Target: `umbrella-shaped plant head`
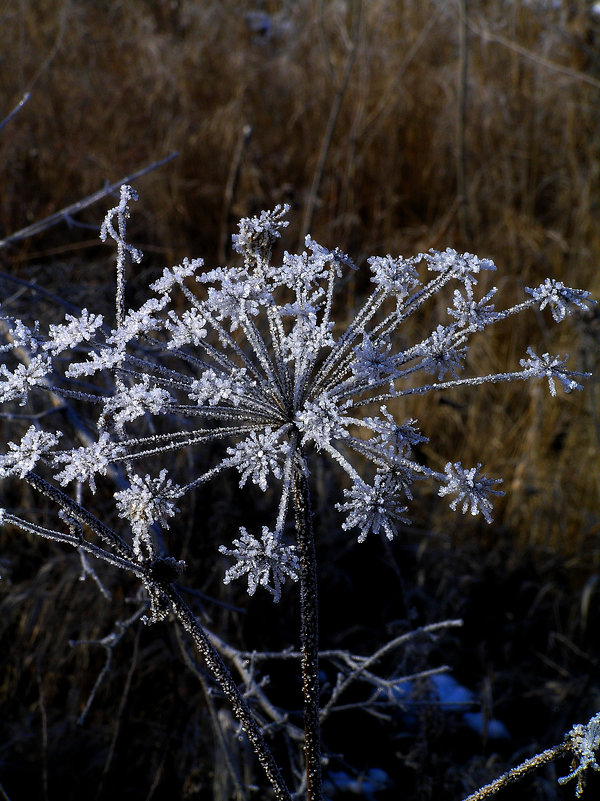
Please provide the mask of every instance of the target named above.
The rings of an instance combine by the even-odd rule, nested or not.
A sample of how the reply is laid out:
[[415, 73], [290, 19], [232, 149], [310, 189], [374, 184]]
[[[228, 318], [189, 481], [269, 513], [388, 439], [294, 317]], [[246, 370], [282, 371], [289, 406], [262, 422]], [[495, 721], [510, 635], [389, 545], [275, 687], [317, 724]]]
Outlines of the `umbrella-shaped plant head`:
[[[119, 205], [107, 214], [101, 234], [117, 241], [116, 324], [111, 329], [100, 316], [85, 310], [48, 329], [47, 336], [17, 320], [5, 320], [11, 339], [0, 367], [0, 401], [26, 405], [32, 392], [52, 393], [72, 403], [86, 403], [96, 422], [94, 434], [75, 447], [61, 448], [61, 431], [45, 430], [41, 419], [8, 444], [0, 458], [0, 475], [23, 478], [59, 503], [73, 546], [84, 542], [82, 530], [88, 524], [115, 557], [133, 566], [147, 586], [151, 609], [148, 620], [159, 620], [178, 608], [167, 590], [181, 565], [164, 551], [159, 527], [168, 528], [182, 496], [227, 471], [236, 471], [241, 485], [251, 482], [262, 490], [277, 487], [278, 507], [258, 531], [244, 526], [218, 549], [229, 559], [224, 581], [246, 579], [250, 596], [262, 586], [279, 602], [286, 580], [300, 581], [307, 784], [310, 798], [321, 798], [317, 626], [317, 570], [309, 493], [312, 451], [329, 460], [343, 487], [339, 530], [355, 533], [360, 543], [372, 534], [395, 538], [398, 524], [409, 525], [412, 487], [416, 480], [431, 480], [453, 509], [490, 519], [500, 480], [485, 477], [480, 464], [466, 467], [450, 458], [442, 473], [419, 462], [414, 447], [427, 439], [415, 419], [395, 417], [401, 398], [496, 382], [546, 379], [554, 396], [557, 384], [570, 393], [586, 374], [567, 370], [565, 358], [527, 349], [516, 371], [466, 376], [465, 362], [471, 337], [500, 321], [531, 308], [549, 307], [556, 322], [590, 303], [590, 294], [548, 279], [519, 304], [504, 310], [494, 309], [495, 289], [478, 294], [479, 273], [496, 269], [492, 261], [449, 249], [408, 258], [387, 256], [369, 258], [372, 291], [347, 324], [334, 319], [336, 285], [354, 265], [342, 251], [326, 249], [307, 236], [304, 252], [271, 260], [289, 209], [284, 206], [241, 221], [234, 243], [240, 264], [208, 270], [199, 258], [168, 269], [150, 286], [151, 296], [136, 310], [125, 305], [125, 262], [141, 260], [141, 253], [126, 242], [126, 220], [135, 191], [123, 185]], [[166, 467], [147, 472], [167, 452], [201, 447], [212, 441], [224, 442], [220, 458], [199, 475], [171, 475]], [[124, 479], [114, 493], [115, 509], [123, 530], [106, 530], [84, 510], [97, 478], [117, 469]], [[447, 294], [447, 319], [408, 344], [403, 325], [444, 290]], [[158, 416], [165, 419], [158, 434], [139, 425]], [[26, 521], [4, 512], [4, 521], [27, 528]], [[79, 487], [81, 502], [67, 500], [69, 487]], [[269, 774], [280, 798], [287, 797], [281, 785]]]

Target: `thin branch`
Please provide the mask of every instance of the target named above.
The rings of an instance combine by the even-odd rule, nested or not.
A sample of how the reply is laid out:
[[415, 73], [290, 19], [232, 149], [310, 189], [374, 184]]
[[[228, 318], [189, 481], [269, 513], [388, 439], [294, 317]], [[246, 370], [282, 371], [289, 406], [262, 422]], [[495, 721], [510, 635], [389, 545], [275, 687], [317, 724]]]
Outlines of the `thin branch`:
[[235, 715], [249, 739], [254, 751], [268, 778], [279, 801], [291, 801], [291, 795], [282, 777], [278, 766], [241, 692], [225, 664], [204, 630], [190, 609], [185, 603], [173, 585], [163, 585], [153, 580], [152, 585], [164, 596], [177, 620], [192, 639], [210, 671], [230, 703]]
[[141, 626], [138, 622], [135, 635], [133, 650], [130, 666], [126, 678], [114, 723], [113, 733], [100, 780], [97, 787], [96, 799], [101, 797], [105, 780], [109, 772], [115, 753], [117, 741], [121, 727], [125, 707], [130, 691], [134, 673], [137, 665], [139, 650], [139, 643], [141, 632]]
[[15, 107], [0, 123], [0, 130], [13, 119], [16, 115], [30, 98], [30, 93], [26, 92], [18, 103]]
[[122, 555], [117, 556], [76, 536], [65, 534], [29, 524], [5, 512], [3, 518], [4, 524], [12, 524], [36, 534], [83, 549], [106, 562], [133, 573], [142, 579], [151, 598], [158, 599], [165, 613], [170, 609], [178, 622], [191, 638], [222, 691], [231, 705], [234, 714], [250, 741], [252, 747], [269, 780], [278, 801], [292, 801], [290, 793], [284, 781], [279, 768], [249, 707], [227, 667], [202, 626], [174, 586], [157, 578], [153, 572], [152, 565], [137, 562], [126, 558], [132, 550], [118, 535], [73, 501], [32, 472], [25, 477], [29, 483], [64, 509], [80, 524], [89, 528]]
[[[249, 663], [261, 661], [262, 652], [242, 652], [234, 648], [212, 632], [206, 632], [209, 638], [218, 651], [231, 661], [238, 672], [244, 685], [249, 687], [253, 682], [253, 677], [247, 666]], [[255, 683], [253, 687], [253, 695], [264, 714], [273, 721], [276, 726], [283, 728], [291, 739], [302, 742], [304, 736], [302, 730], [290, 722], [285, 715], [278, 710], [270, 701], [259, 685]], [[301, 652], [294, 652], [293, 656], [299, 660], [302, 656]]]
[[510, 770], [491, 783], [481, 788], [474, 793], [465, 798], [464, 801], [480, 801], [496, 793], [506, 786], [519, 780], [531, 771], [558, 758], [570, 750], [568, 741], [559, 745], [555, 746], [544, 751], [527, 760], [520, 765]]
[[42, 232], [64, 220], [68, 220], [73, 215], [92, 205], [118, 189], [121, 185], [130, 183], [149, 172], [166, 164], [175, 158], [179, 153], [174, 152], [164, 158], [127, 176], [126, 176], [81, 200], [49, 216], [44, 219], [22, 229], [0, 241], [0, 249], [4, 248]]
[[11, 800], [2, 784], [0, 782], [0, 794], [4, 800], [5, 801], [11, 801]]
[[210, 687], [198, 664], [190, 653], [183, 640], [180, 628], [175, 629], [178, 644], [185, 663], [197, 678], [202, 688], [213, 728], [213, 732], [229, 775], [234, 787], [238, 801], [247, 801], [247, 797], [244, 791], [241, 778], [233, 763], [232, 755], [226, 741], [222, 726], [218, 717]]
[[[69, 302], [58, 295], [47, 290], [35, 283], [4, 272], [0, 272], [0, 280], [7, 281], [16, 284], [40, 295], [53, 303], [58, 307], [61, 306], [68, 311], [76, 315], [81, 314], [81, 308]], [[11, 299], [23, 293], [15, 291]], [[6, 309], [7, 300], [3, 300], [3, 304]]]
[[500, 44], [543, 67], [557, 73], [563, 74], [575, 80], [583, 82], [600, 89], [600, 80], [594, 78], [580, 71], [560, 64], [545, 58], [507, 38], [499, 34], [491, 32], [489, 28], [480, 27], [471, 20], [467, 20], [468, 27], [485, 42], [489, 41]]
[[138, 620], [146, 610], [146, 604], [137, 609], [126, 621], [117, 621], [116, 626], [116, 630], [100, 640], [83, 640], [69, 641], [70, 646], [74, 647], [82, 645], [101, 645], [106, 651], [106, 655], [105, 662], [88, 697], [83, 710], [76, 721], [79, 725], [83, 724], [91, 706], [95, 698], [99, 688], [108, 674], [112, 663], [112, 657], [113, 651], [131, 625]]
[[[25, 477], [26, 481], [37, 490], [55, 503], [71, 517], [80, 524], [87, 527], [100, 537], [102, 541], [113, 547], [117, 554], [125, 560], [134, 560], [133, 548], [121, 538], [118, 534], [96, 518], [87, 510], [78, 504], [63, 492], [46, 481], [42, 477], [30, 471]], [[82, 542], [80, 546], [84, 547], [87, 543]]]
[[443, 629], [453, 627], [459, 627], [463, 625], [463, 620], [456, 619], [428, 625], [402, 635], [387, 643], [353, 669], [339, 685], [335, 687], [328, 702], [321, 711], [321, 722], [325, 719], [334, 707], [338, 699], [346, 689], [373, 665], [391, 651], [422, 634], [434, 634]]

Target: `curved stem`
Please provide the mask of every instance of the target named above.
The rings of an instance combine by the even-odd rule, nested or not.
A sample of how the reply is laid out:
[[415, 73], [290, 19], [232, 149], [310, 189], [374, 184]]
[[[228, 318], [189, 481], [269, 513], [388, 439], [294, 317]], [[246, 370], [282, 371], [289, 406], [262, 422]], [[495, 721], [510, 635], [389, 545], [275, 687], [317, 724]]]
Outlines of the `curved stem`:
[[320, 693], [318, 658], [318, 595], [315, 545], [311, 519], [310, 495], [303, 462], [294, 473], [292, 491], [296, 520], [297, 542], [300, 558], [301, 646], [301, 660], [304, 706], [305, 752], [308, 801], [322, 801], [320, 715], [319, 703]]
[[[190, 608], [182, 599], [174, 585], [157, 579], [149, 566], [134, 560], [131, 547], [112, 530], [63, 493], [36, 474], [29, 472], [26, 477], [27, 482], [55, 502], [77, 523], [90, 529], [117, 552], [118, 556], [83, 539], [38, 527], [31, 531], [88, 551], [98, 558], [123, 569], [128, 570], [143, 578], [144, 584], [167, 601], [176, 619], [191, 638], [217, 683], [230, 704], [270, 782], [278, 801], [291, 801], [291, 796], [275, 760], [251, 711], [231, 673]], [[4, 522], [19, 525], [20, 521], [11, 515], [4, 515]]]

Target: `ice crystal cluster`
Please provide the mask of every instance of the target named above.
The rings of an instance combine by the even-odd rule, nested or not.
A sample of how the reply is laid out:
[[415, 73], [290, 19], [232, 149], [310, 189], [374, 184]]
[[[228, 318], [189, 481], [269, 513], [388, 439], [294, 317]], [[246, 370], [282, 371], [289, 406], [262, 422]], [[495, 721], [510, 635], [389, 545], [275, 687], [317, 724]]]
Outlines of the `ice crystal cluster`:
[[[41, 416], [0, 455], [0, 477], [25, 477], [43, 468], [61, 486], [95, 493], [97, 478], [116, 468], [127, 480], [114, 494], [116, 511], [127, 527], [137, 560], [161, 559], [159, 527], [167, 527], [182, 496], [226, 471], [237, 471], [240, 483], [279, 488], [277, 514], [258, 533], [242, 527], [231, 548], [222, 543], [220, 551], [235, 560], [224, 580], [246, 577], [250, 595], [261, 585], [278, 601], [285, 578], [297, 579], [300, 559], [288, 521], [294, 474], [308, 475], [311, 449], [322, 453], [340, 473], [345, 496], [338, 506], [341, 530], [355, 532], [360, 543], [372, 534], [395, 538], [398, 524], [409, 524], [408, 505], [415, 480], [431, 480], [452, 508], [491, 520], [493, 496], [500, 495], [499, 480], [488, 478], [476, 467], [449, 461], [441, 473], [418, 462], [413, 447], [426, 440], [414, 419], [396, 419], [403, 397], [492, 382], [546, 379], [551, 393], [579, 389], [583, 374], [566, 369], [566, 358], [528, 349], [515, 372], [463, 377], [470, 337], [489, 326], [527, 309], [549, 307], [556, 322], [590, 303], [589, 294], [550, 279], [527, 291], [529, 297], [511, 309], [494, 310], [495, 289], [477, 295], [480, 273], [496, 269], [492, 261], [467, 253], [429, 251], [411, 258], [380, 256], [367, 259], [373, 290], [345, 327], [333, 319], [336, 284], [354, 265], [342, 251], [324, 248], [307, 235], [304, 253], [284, 253], [280, 264], [272, 263], [272, 251], [286, 223], [287, 205], [241, 221], [233, 242], [238, 265], [208, 269], [199, 258], [168, 268], [150, 285], [151, 295], [139, 308], [125, 308], [126, 260], [140, 261], [141, 253], [126, 242], [126, 222], [135, 192], [125, 185], [118, 206], [108, 213], [100, 233], [117, 241], [116, 323], [114, 327], [86, 309], [47, 330], [3, 317], [9, 336], [0, 370], [0, 401], [24, 407], [36, 391], [89, 403], [88, 415], [95, 414], [96, 433], [80, 446], [61, 450], [61, 431], [43, 430]], [[146, 474], [156, 455], [222, 440], [222, 457], [206, 472], [176, 484], [164, 468], [156, 475]], [[404, 323], [450, 284], [447, 319], [408, 345], [400, 333]], [[169, 430], [153, 430], [152, 421], [160, 416]]]
[[579, 724], [573, 727], [567, 735], [573, 756], [572, 770], [568, 775], [558, 779], [559, 784], [563, 785], [577, 777], [576, 797], [580, 798], [583, 794], [585, 784], [586, 772], [590, 768], [596, 771], [600, 771], [600, 766], [597, 760], [597, 755], [600, 755], [600, 712], [590, 719], [586, 726]]

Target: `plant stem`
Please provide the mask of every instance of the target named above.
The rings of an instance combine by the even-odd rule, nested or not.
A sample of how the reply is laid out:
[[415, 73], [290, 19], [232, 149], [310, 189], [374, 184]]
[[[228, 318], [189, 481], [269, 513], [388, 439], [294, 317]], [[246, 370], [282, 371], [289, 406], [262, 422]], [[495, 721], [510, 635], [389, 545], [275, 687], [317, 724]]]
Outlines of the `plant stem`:
[[248, 705], [225, 663], [191, 610], [181, 597], [173, 585], [156, 579], [145, 565], [134, 562], [132, 549], [115, 532], [62, 492], [33, 472], [29, 472], [25, 479], [39, 492], [52, 500], [72, 518], [82, 526], [87, 526], [101, 539], [116, 551], [122, 564], [118, 565], [111, 553], [84, 540], [48, 530], [43, 532], [44, 536], [54, 534], [53, 538], [93, 553], [96, 557], [114, 565], [130, 570], [139, 576], [143, 576], [146, 583], [167, 600], [173, 613], [185, 631], [189, 634], [211, 673], [231, 705], [233, 712], [248, 737], [256, 755], [273, 787], [277, 801], [291, 801], [291, 796], [275, 760]]
[[481, 801], [496, 793], [507, 785], [519, 780], [525, 775], [531, 771], [558, 758], [569, 750], [569, 743], [567, 742], [550, 748], [542, 752], [527, 760], [520, 765], [511, 769], [494, 781], [478, 790], [463, 800], [465, 801]]
[[294, 473], [292, 488], [301, 569], [300, 575], [301, 629], [301, 662], [303, 686], [305, 742], [305, 753], [308, 801], [322, 801], [320, 716], [319, 701], [320, 693], [318, 659], [318, 597], [315, 544], [311, 520], [310, 496], [306, 475], [301, 465]]
[[229, 670], [192, 612], [172, 585], [163, 585], [160, 590], [168, 597], [171, 608], [180, 624], [192, 639], [197, 649], [204, 659], [207, 666], [230, 703], [234, 714], [241, 724], [273, 788], [278, 801], [291, 801], [291, 796], [272, 754], [249, 708]]

